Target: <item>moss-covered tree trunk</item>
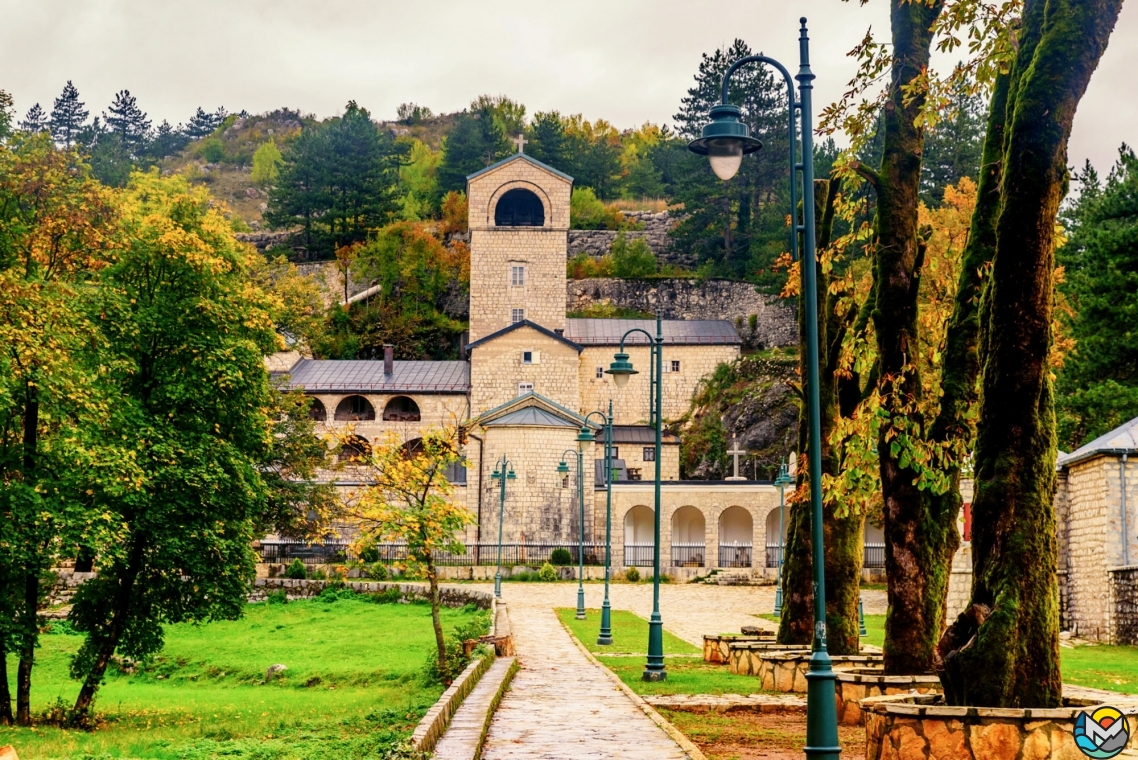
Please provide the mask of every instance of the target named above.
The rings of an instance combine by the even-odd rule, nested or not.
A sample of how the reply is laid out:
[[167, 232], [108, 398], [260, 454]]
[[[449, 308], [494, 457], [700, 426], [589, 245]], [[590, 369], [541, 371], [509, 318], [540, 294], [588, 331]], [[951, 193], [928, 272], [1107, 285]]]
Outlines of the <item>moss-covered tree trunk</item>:
[[1067, 142], [1077, 106], [1107, 43], [1121, 6], [1121, 0], [1027, 0], [1007, 93], [1001, 190], [995, 225], [995, 244], [991, 280], [981, 316], [982, 392], [976, 451], [976, 491], [973, 503], [972, 543], [974, 571], [971, 614], [962, 615], [942, 640], [946, 700], [955, 705], [1055, 708], [1061, 701], [1058, 643], [1057, 542], [1053, 502], [1055, 483], [1055, 425], [1049, 366], [1053, 296], [1054, 226], [1059, 204], [1068, 187]]
[[[831, 655], [856, 654], [859, 650], [858, 607], [862, 561], [863, 525], [862, 515], [836, 516], [833, 505], [825, 504], [823, 517], [824, 565], [826, 588], [827, 644]], [[813, 578], [810, 500], [798, 497], [790, 506], [783, 578], [783, 606], [778, 638], [780, 643], [809, 644], [813, 637]], [[819, 311], [819, 368], [822, 430], [822, 468], [824, 474], [832, 474], [838, 465], [829, 438], [839, 411], [836, 365], [841, 338], [841, 324], [834, 312], [836, 298], [829, 293], [829, 277], [818, 264], [816, 268]], [[825, 180], [815, 182], [816, 217], [819, 221], [818, 251], [825, 250], [829, 241], [837, 185]], [[808, 424], [806, 405], [802, 403], [799, 418], [797, 493], [804, 495], [809, 493], [807, 432]], [[800, 346], [806, 345], [806, 319], [800, 298], [799, 315]], [[805, 350], [800, 352], [800, 378], [807, 377]]]
[[8, 680], [7, 661], [7, 651], [3, 641], [0, 641], [0, 725], [11, 725], [13, 718], [11, 703], [11, 698]]

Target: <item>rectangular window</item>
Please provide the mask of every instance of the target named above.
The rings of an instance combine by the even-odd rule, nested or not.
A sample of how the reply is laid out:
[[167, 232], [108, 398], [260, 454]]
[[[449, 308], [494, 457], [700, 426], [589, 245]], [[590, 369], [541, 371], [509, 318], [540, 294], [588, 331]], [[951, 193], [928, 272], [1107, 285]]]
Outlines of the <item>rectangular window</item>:
[[596, 367], [596, 378], [604, 380], [604, 371], [603, 367]]
[[611, 446], [611, 458], [615, 460], [615, 459], [619, 459], [619, 447], [615, 446]]
[[525, 286], [525, 269], [524, 265], [512, 265], [511, 268], [510, 280], [511, 286]]
[[523, 382], [518, 384], [518, 391], [519, 395], [535, 391], [534, 390], [534, 384], [531, 382]]
[[522, 308], [512, 308], [511, 311], [511, 323], [514, 324], [521, 322], [525, 319], [525, 310]]
[[524, 351], [522, 355], [522, 360], [523, 364], [529, 365], [534, 363], [533, 358], [534, 351]]
[[655, 447], [645, 447], [643, 450], [643, 456], [642, 458], [644, 462], [655, 462]]
[[680, 372], [680, 368], [681, 364], [679, 360], [671, 360], [671, 372], [676, 373]]

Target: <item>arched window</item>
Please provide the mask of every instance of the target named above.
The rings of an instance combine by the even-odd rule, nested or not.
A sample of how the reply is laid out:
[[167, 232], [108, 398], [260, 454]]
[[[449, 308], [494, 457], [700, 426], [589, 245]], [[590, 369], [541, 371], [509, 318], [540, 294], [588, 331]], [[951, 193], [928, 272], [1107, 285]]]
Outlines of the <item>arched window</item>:
[[523, 188], [515, 188], [504, 193], [499, 200], [495, 209], [495, 225], [499, 227], [540, 227], [544, 225], [544, 207], [539, 197], [531, 191]]
[[624, 566], [649, 566], [653, 565], [654, 541], [654, 514], [652, 509], [643, 505], [637, 505], [628, 511], [625, 516], [624, 555]]
[[315, 398], [309, 398], [310, 403], [308, 410], [308, 415], [311, 420], [318, 422], [325, 422], [327, 419], [327, 412], [325, 407], [319, 399]]
[[338, 457], [339, 462], [359, 463], [371, 455], [371, 447], [366, 438], [356, 435], [351, 435], [342, 442]]
[[397, 396], [389, 401], [385, 407], [383, 414], [383, 421], [395, 421], [402, 422], [409, 421], [418, 422], [421, 418], [420, 410], [415, 401], [410, 398], [403, 396]]
[[724, 510], [719, 519], [719, 567], [752, 567], [753, 519], [749, 511], [739, 506], [732, 506]]
[[354, 395], [344, 398], [338, 405], [335, 414], [335, 421], [370, 421], [375, 420], [375, 410], [371, 403], [364, 396]]
[[705, 518], [700, 510], [692, 506], [683, 506], [674, 513], [672, 519], [672, 536], [671, 541], [672, 565], [678, 567], [704, 567], [705, 551]]

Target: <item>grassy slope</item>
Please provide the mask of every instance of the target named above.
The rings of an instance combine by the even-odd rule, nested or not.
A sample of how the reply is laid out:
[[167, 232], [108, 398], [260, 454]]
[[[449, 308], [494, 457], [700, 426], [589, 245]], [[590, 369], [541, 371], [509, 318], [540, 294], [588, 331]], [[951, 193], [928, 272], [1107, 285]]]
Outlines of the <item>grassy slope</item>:
[[[0, 729], [0, 745], [12, 743], [23, 758], [85, 757], [193, 758], [254, 757], [260, 760], [283, 758], [353, 758], [371, 755], [408, 734], [443, 688], [425, 685], [417, 675], [434, 645], [428, 605], [381, 604], [349, 599], [328, 603], [320, 601], [293, 602], [288, 605], [249, 605], [244, 620], [168, 627], [166, 648], [155, 662], [136, 675], [110, 675], [95, 706], [104, 725], [94, 734], [50, 728]], [[67, 677], [67, 660], [82, 640], [77, 636], [47, 635], [38, 655], [33, 694], [35, 711], [42, 711], [58, 698], [72, 702], [78, 685]], [[472, 611], [443, 610], [443, 621], [447, 631], [474, 618]], [[262, 685], [266, 668], [278, 663], [288, 666], [281, 680]]]

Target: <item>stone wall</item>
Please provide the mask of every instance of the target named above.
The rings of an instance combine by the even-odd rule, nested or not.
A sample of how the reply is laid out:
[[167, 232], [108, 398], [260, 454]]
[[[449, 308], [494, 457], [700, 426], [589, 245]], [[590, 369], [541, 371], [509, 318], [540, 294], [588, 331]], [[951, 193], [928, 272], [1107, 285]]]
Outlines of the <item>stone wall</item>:
[[[331, 581], [258, 577], [255, 581], [253, 590], [248, 597], [250, 602], [264, 601], [271, 591], [284, 590], [290, 600], [311, 598], [319, 595]], [[429, 587], [425, 584], [347, 581], [345, 586], [360, 593], [377, 594], [392, 591], [398, 591], [403, 602], [429, 599]], [[493, 597], [492, 593], [456, 586], [439, 586], [441, 605], [449, 607], [463, 607], [470, 603], [481, 609], [490, 609]]]
[[[680, 278], [629, 280], [610, 278], [593, 278], [566, 281], [566, 309], [571, 312], [583, 311], [594, 305], [611, 305], [653, 314], [660, 306], [666, 319], [711, 320], [727, 320], [736, 325], [746, 344], [757, 347], [797, 345], [798, 338], [796, 312], [792, 305], [774, 296], [759, 293], [752, 284], [720, 279], [701, 280]], [[751, 314], [756, 316], [756, 328], [752, 331], [749, 325]]]
[[[579, 400], [579, 354], [576, 348], [528, 326], [522, 326], [493, 340], [474, 347], [471, 351], [470, 366], [471, 392], [471, 415], [474, 417], [520, 396], [519, 383], [531, 383], [534, 392], [570, 409], [577, 409]], [[531, 352], [531, 364], [524, 364], [524, 352]]]
[[1111, 617], [1110, 641], [1114, 644], [1138, 644], [1138, 566], [1114, 568], [1110, 571], [1111, 603], [1110, 613]]
[[[628, 231], [624, 233], [629, 240], [641, 238], [645, 240], [661, 264], [671, 264], [690, 268], [698, 264], [695, 255], [690, 253], [677, 251], [673, 246], [669, 233], [676, 221], [666, 212], [632, 211], [623, 213], [628, 220], [639, 223], [644, 229]], [[570, 230], [568, 237], [568, 254], [570, 258], [583, 254], [596, 258], [601, 258], [609, 253], [613, 242], [619, 233], [607, 230]]]

